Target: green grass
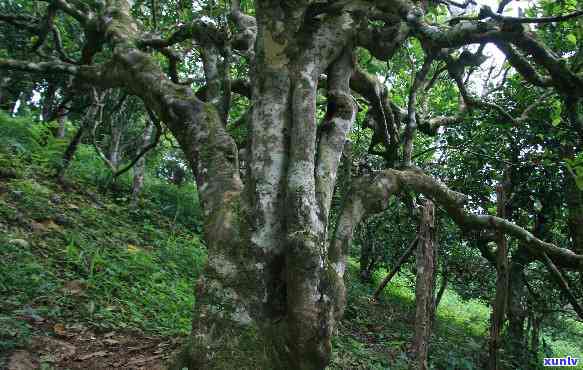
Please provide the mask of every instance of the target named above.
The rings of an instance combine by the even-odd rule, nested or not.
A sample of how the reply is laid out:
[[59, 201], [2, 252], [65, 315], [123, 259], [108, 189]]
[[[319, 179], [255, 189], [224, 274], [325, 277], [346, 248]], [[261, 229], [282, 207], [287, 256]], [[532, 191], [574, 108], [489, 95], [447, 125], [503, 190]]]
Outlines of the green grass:
[[[0, 137], [0, 232], [0, 358], [16, 348], [24, 346], [30, 337], [44, 325], [84, 323], [96, 330], [130, 330], [166, 336], [186, 335], [190, 332], [195, 282], [206, 260], [206, 251], [197, 234], [201, 224], [196, 192], [193, 186], [179, 187], [159, 180], [148, 180], [139, 208], [129, 207], [129, 179], [121, 180], [115, 190], [110, 191], [100, 179], [104, 167], [86, 145], [82, 147], [68, 174], [72, 189], [64, 190], [52, 180], [56, 158], [45, 151], [53, 150], [50, 137], [33, 134], [38, 125], [30, 125], [25, 119], [13, 120], [0, 115], [0, 132], [10, 136]], [[41, 139], [50, 142], [43, 147]]]
[[[71, 321], [82, 320], [100, 328], [132, 328], [165, 335], [188, 334], [190, 326], [190, 316], [193, 304], [193, 286], [206, 257], [205, 249], [195, 234], [187, 230], [172, 232], [171, 222], [158, 212], [133, 210], [106, 202], [98, 208], [87, 199], [75, 194], [60, 194], [61, 204], [51, 205], [49, 198], [57, 193], [49, 190], [31, 179], [7, 182], [4, 187], [9, 191], [0, 194], [0, 214], [7, 215], [2, 220], [5, 231], [0, 237], [0, 319], [0, 323], [12, 320], [20, 321], [8, 331], [11, 337], [20, 337], [28, 331], [15, 335], [14, 330], [26, 328], [26, 320], [21, 319], [24, 310], [49, 320]], [[16, 341], [2, 337], [0, 344], [5, 346]], [[39, 229], [31, 232], [23, 222], [36, 225]], [[70, 285], [77, 287], [78, 292], [71, 293]], [[12, 198], [13, 192], [19, 192], [18, 200]], [[57, 225], [53, 219], [58, 219], [64, 226]]]
[[[386, 273], [383, 269], [376, 271], [371, 284], [364, 284], [358, 280], [358, 262], [350, 258], [347, 274], [348, 305], [345, 316], [339, 326], [339, 335], [333, 339], [333, 362], [329, 369], [408, 369], [410, 365], [406, 352], [412, 340], [414, 329], [415, 302], [413, 280], [406, 271], [396, 275], [385, 290], [378, 303], [371, 303], [369, 299]], [[490, 312], [490, 307], [478, 300], [464, 300], [453, 290], [446, 290], [437, 311], [436, 321], [430, 347], [430, 366], [434, 369], [482, 369], [487, 355], [487, 341]], [[551, 337], [547, 331], [544, 336], [551, 350], [547, 357], [560, 357], [569, 355], [583, 359], [583, 324], [572, 320], [563, 320], [559, 336]], [[511, 365], [502, 351], [502, 364], [504, 368], [515, 369], [516, 365]], [[523, 365], [522, 369], [542, 368], [542, 359], [536, 363]]]
[[[123, 176], [111, 188], [111, 176], [91, 147], [82, 145], [68, 173], [72, 188], [66, 192], [51, 179], [59, 157], [55, 148], [62, 150], [64, 141], [54, 141], [43, 129], [26, 119], [10, 120], [0, 113], [0, 365], [3, 356], [16, 348], [25, 347], [30, 337], [45, 325], [82, 323], [96, 330], [130, 330], [166, 336], [188, 335], [191, 325], [191, 313], [194, 302], [193, 287], [206, 258], [206, 251], [198, 236], [202, 222], [195, 188], [191, 185], [176, 186], [149, 175], [139, 207], [130, 208], [128, 197], [131, 180], [130, 174]], [[373, 284], [362, 284], [358, 278], [358, 263], [351, 259], [347, 275], [348, 303], [344, 317], [333, 340], [333, 358], [329, 369], [409, 369], [407, 351], [413, 337], [415, 304], [413, 278], [405, 271], [395, 276], [378, 303], [370, 303], [369, 298], [387, 271], [376, 271]], [[431, 340], [431, 366], [435, 369], [479, 369], [484, 360], [490, 311], [488, 305], [476, 300], [464, 300], [452, 290], [447, 290], [438, 309], [435, 330]], [[562, 320], [544, 333], [550, 357], [569, 356], [583, 358], [583, 324], [572, 320]]]

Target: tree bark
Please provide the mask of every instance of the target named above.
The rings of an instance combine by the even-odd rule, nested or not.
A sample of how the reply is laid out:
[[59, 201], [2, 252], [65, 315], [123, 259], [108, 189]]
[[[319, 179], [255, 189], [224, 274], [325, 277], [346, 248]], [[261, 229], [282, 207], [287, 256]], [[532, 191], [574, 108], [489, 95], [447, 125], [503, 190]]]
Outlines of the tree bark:
[[[504, 322], [506, 311], [506, 302], [508, 295], [508, 247], [506, 237], [503, 233], [498, 232], [496, 236], [497, 240], [496, 263], [496, 268], [497, 274], [495, 298], [492, 307], [490, 335], [489, 352], [488, 368], [492, 370], [497, 370], [499, 367], [497, 354], [500, 346], [500, 335]], [[500, 183], [497, 188], [497, 196], [498, 208], [497, 213], [498, 217], [505, 218], [506, 198], [503, 187]]]
[[58, 107], [57, 110], [57, 117], [58, 127], [57, 131], [56, 136], [57, 139], [61, 139], [65, 138], [66, 134], [66, 118], [65, 107]]
[[56, 176], [59, 183], [64, 183], [65, 179], [65, 173], [74, 157], [79, 145], [81, 142], [89, 126], [96, 117], [98, 109], [96, 105], [92, 104], [88, 109], [86, 113], [81, 122], [79, 129], [71, 140], [68, 146], [63, 155], [63, 157], [57, 171], [57, 175]]
[[[146, 165], [146, 159], [143, 155], [135, 164], [133, 170], [132, 200], [132, 205], [136, 206], [139, 199], [140, 194], [144, 184]], [[153, 124], [148, 121], [144, 131], [142, 142], [142, 150], [146, 149], [150, 143], [153, 129]]]
[[117, 123], [113, 124], [112, 122], [111, 129], [111, 135], [110, 139], [109, 148], [108, 159], [111, 164], [113, 168], [118, 169], [120, 161], [120, 156], [121, 144], [123, 132], [123, 127], [120, 127]]
[[[365, 230], [362, 234], [361, 240], [360, 265], [359, 267], [360, 271], [360, 279], [364, 282], [370, 282], [372, 277], [372, 270], [374, 266], [376, 257], [374, 240], [372, 238]], [[362, 227], [367, 228], [364, 224]]]
[[544, 318], [544, 314], [539, 314], [535, 311], [532, 315], [531, 337], [530, 344], [531, 353], [536, 354], [538, 353], [540, 345], [540, 334], [542, 322]]
[[415, 368], [421, 370], [425, 370], [429, 368], [428, 361], [428, 354], [433, 318], [435, 309], [434, 305], [435, 301], [434, 297], [435, 279], [435, 267], [437, 251], [435, 228], [435, 208], [432, 201], [427, 200], [423, 207], [423, 213], [421, 221], [419, 243], [417, 243], [417, 252], [416, 263], [417, 267], [416, 288], [416, 307], [415, 334], [412, 346], [412, 352], [414, 355]]
[[505, 336], [510, 346], [512, 355], [517, 362], [524, 357], [525, 339], [524, 327], [527, 314], [527, 295], [526, 286], [524, 280], [524, 270], [531, 260], [530, 258], [523, 250], [519, 249], [512, 256], [510, 264], [508, 299], [507, 303], [508, 307], [508, 329]]
[[43, 121], [48, 121], [52, 117], [55, 104], [55, 97], [57, 90], [55, 83], [49, 81], [44, 97], [42, 104], [42, 117]]
[[11, 105], [9, 101], [9, 94], [6, 88], [11, 80], [9, 77], [1, 77], [0, 80], [0, 109], [7, 111], [8, 111]]

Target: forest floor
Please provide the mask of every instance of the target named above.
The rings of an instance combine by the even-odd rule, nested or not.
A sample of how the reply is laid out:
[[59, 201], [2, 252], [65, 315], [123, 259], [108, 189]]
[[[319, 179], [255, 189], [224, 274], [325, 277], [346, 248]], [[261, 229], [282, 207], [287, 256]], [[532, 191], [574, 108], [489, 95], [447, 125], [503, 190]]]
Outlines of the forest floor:
[[[72, 167], [68, 188], [55, 184], [42, 158], [24, 158], [0, 150], [0, 367], [12, 370], [37, 369], [158, 369], [174, 354], [186, 339], [190, 328], [190, 316], [194, 301], [192, 287], [205, 261], [206, 251], [199, 239], [200, 225], [194, 216], [176, 205], [193, 200], [184, 198], [185, 190], [166, 185], [146, 191], [139, 207], [130, 207], [123, 185], [115, 190], [98, 186], [93, 168]], [[357, 264], [351, 260], [347, 280], [349, 303], [335, 339], [331, 369], [406, 369], [409, 365], [407, 357], [414, 326], [414, 299], [413, 280], [406, 272], [396, 276], [378, 303], [372, 303], [369, 298], [385, 271], [377, 271], [373, 284], [363, 284], [356, 278]], [[447, 290], [439, 307], [430, 355], [433, 369], [474, 369], [482, 367], [489, 313], [489, 307], [482, 302], [462, 300], [455, 292]], [[564, 338], [547, 338], [555, 353], [583, 358], [583, 328], [569, 324], [564, 329], [572, 332]], [[80, 155], [88, 155], [91, 149], [82, 149]]]
[[85, 187], [76, 186], [66, 190], [48, 180], [20, 176], [12, 179], [0, 178], [0, 368], [17, 369], [96, 369], [112, 368], [135, 369], [157, 369], [178, 348], [188, 332], [190, 312], [193, 304], [192, 287], [204, 260], [205, 250], [195, 233], [182, 230], [182, 225], [174, 225], [171, 219], [159, 213], [130, 209], [113, 198], [101, 196]]

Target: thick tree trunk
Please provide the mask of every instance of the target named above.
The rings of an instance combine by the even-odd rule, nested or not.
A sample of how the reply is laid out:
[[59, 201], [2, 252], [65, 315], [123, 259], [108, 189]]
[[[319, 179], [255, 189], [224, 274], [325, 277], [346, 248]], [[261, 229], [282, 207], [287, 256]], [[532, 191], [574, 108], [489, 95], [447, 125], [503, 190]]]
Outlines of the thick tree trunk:
[[423, 213], [421, 221], [419, 243], [417, 243], [417, 252], [416, 263], [417, 267], [416, 288], [416, 307], [415, 334], [412, 346], [412, 352], [414, 356], [415, 368], [419, 370], [424, 370], [429, 369], [428, 360], [429, 340], [430, 340], [433, 318], [435, 309], [434, 305], [435, 269], [437, 250], [435, 231], [435, 208], [432, 201], [427, 200], [423, 208]]
[[[390, 196], [409, 187], [442, 204], [455, 221], [471, 231], [483, 227], [502, 229], [583, 269], [583, 258], [537, 239], [514, 224], [490, 216], [469, 214], [464, 206], [466, 198], [416, 170], [389, 170], [356, 180], [335, 223], [329, 220], [338, 167], [347, 136], [356, 115], [356, 106], [349, 84], [354, 66], [352, 53], [357, 43], [391, 56], [408, 36], [415, 36], [437, 48], [451, 48], [492, 37], [505, 40], [495, 26], [483, 36], [481, 28], [452, 26], [447, 33], [425, 23], [422, 12], [410, 1], [358, 2], [329, 2], [261, 0], [254, 2], [256, 19], [237, 10], [239, 1], [233, 0], [232, 21], [245, 31], [243, 37], [230, 37], [211, 22], [196, 22], [181, 25], [169, 38], [143, 32], [130, 11], [137, 2], [128, 0], [106, 0], [87, 7], [78, 1], [53, 1], [51, 7], [76, 19], [87, 35], [81, 64], [56, 62], [22, 63], [0, 57], [2, 67], [38, 72], [49, 71], [74, 74], [80, 81], [99, 89], [122, 88], [127, 94], [137, 96], [163, 121], [178, 142], [194, 174], [205, 220], [204, 235], [209, 261], [197, 285], [191, 341], [177, 368], [204, 369], [242, 368], [261, 369], [323, 369], [329, 362], [335, 321], [342, 315], [346, 299], [343, 276], [355, 226], [369, 215], [383, 211]], [[238, 149], [225, 127], [230, 97], [229, 76], [220, 76], [219, 67], [228, 72], [228, 49], [241, 42], [248, 47], [239, 49], [248, 60], [252, 83], [247, 171], [244, 184], [240, 176]], [[169, 57], [174, 44], [192, 39], [205, 47], [203, 63], [207, 84], [206, 102], [200, 101], [189, 86], [180, 84], [175, 69], [169, 78], [153, 55], [153, 49]], [[419, 309], [424, 311], [419, 337], [427, 338], [432, 314], [434, 273], [420, 272]], [[355, 35], [380, 13], [395, 41], [372, 45], [381, 34], [373, 32]], [[316, 122], [316, 101], [319, 79], [326, 74], [327, 114], [321, 123]], [[576, 92], [580, 79], [559, 64], [549, 70], [552, 77]], [[390, 161], [396, 160], [398, 132], [385, 122]], [[516, 45], [523, 52], [535, 50], [534, 59], [548, 64], [547, 52], [528, 46]], [[377, 113], [395, 124], [391, 106], [381, 103]], [[388, 100], [377, 84], [372, 84], [374, 100]], [[105, 50], [100, 56], [110, 60], [91, 63], [94, 53]], [[419, 261], [431, 261], [426, 245]], [[420, 246], [434, 241], [429, 234]], [[177, 59], [168, 58], [171, 71]]]

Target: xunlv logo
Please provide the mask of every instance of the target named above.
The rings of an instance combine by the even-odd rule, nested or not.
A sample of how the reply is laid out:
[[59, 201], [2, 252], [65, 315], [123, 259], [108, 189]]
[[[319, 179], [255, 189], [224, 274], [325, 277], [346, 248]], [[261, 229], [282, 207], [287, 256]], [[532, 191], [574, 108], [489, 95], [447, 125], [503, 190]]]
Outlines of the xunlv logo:
[[569, 356], [562, 358], [544, 358], [544, 366], [563, 366], [572, 367], [577, 366], [578, 362], [579, 362], [578, 358], [573, 358]]

